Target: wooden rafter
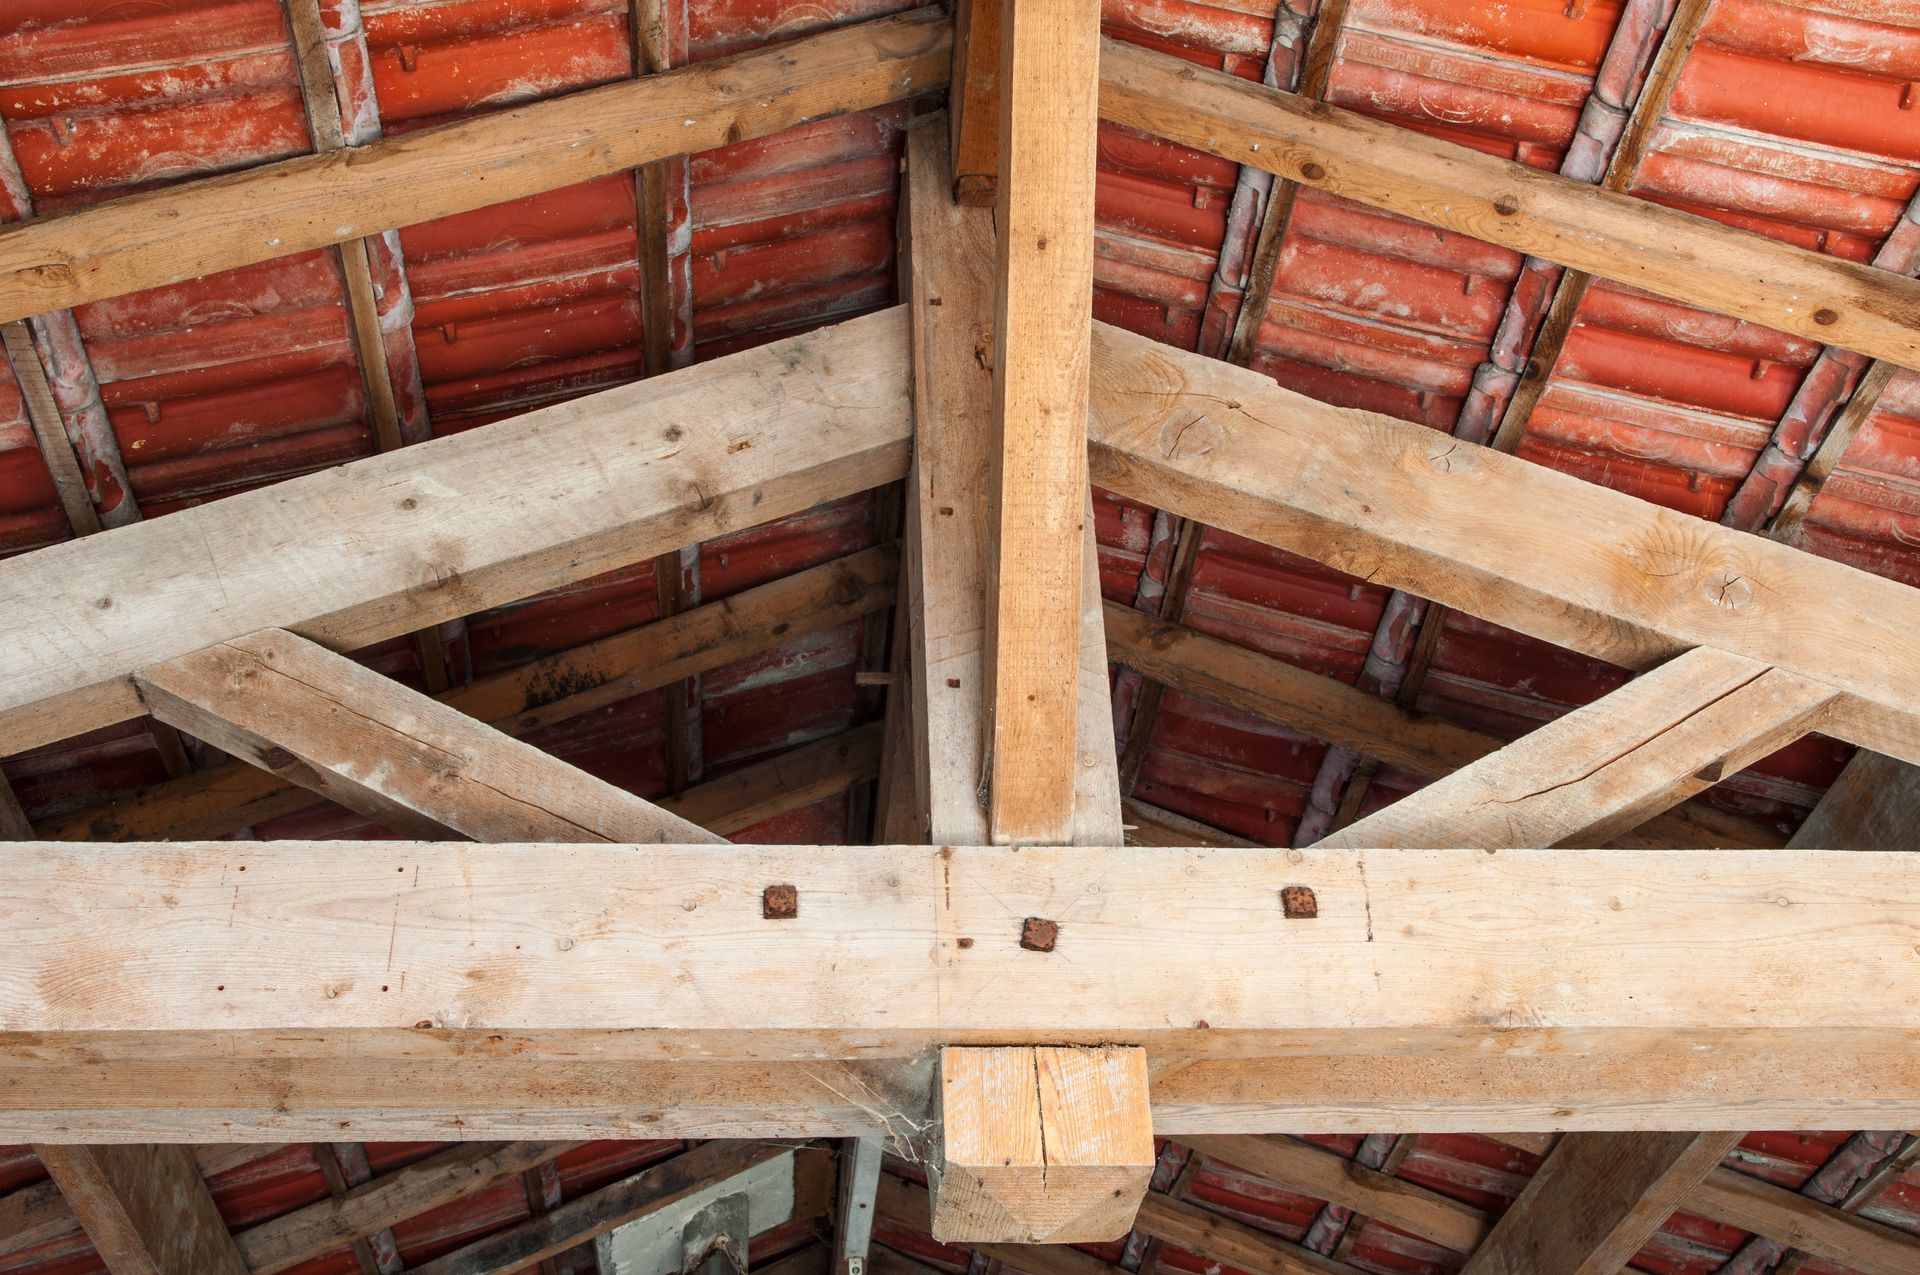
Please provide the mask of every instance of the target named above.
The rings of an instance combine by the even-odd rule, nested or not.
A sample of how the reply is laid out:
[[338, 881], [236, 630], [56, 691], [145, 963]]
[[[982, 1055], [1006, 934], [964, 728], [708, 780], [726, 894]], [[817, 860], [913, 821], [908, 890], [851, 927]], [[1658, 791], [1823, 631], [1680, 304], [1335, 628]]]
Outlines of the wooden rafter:
[[[743, 591], [722, 600], [488, 676], [438, 695], [438, 701], [516, 737], [826, 630], [893, 605], [897, 555], [891, 547], [874, 547]], [[163, 782], [112, 803], [42, 820], [30, 833], [49, 840], [88, 841], [217, 838], [312, 804], [309, 794], [269, 773], [248, 767], [230, 767]], [[713, 831], [738, 831], [732, 821], [745, 813], [771, 808], [782, 795], [804, 795], [796, 777], [775, 758], [775, 781], [749, 790], [745, 771], [690, 789], [668, 804]], [[867, 765], [865, 750], [855, 748], [842, 760], [858, 769]], [[829, 764], [814, 772], [815, 783], [838, 768]]]
[[[1509, 746], [1504, 740], [1413, 710], [1263, 654], [1187, 627], [1153, 619], [1110, 602], [1105, 608], [1109, 656], [1117, 663], [1182, 693], [1224, 705], [1432, 780], [1447, 776]], [[1696, 803], [1650, 819], [1629, 838], [1638, 845], [1668, 848], [1779, 848], [1783, 838], [1767, 826]], [[1227, 844], [1217, 838], [1179, 844]], [[1133, 807], [1129, 807], [1129, 819], [1139, 822]]]
[[1173, 57], [1108, 39], [1102, 50], [1101, 113], [1107, 118], [1334, 194], [1692, 305], [1911, 367], [1920, 367], [1920, 336], [1909, 320], [1920, 302], [1920, 282], [1890, 272], [1793, 247], [1702, 218], [1479, 153], [1345, 110], [1314, 103]]
[[1574, 1133], [1563, 1137], [1462, 1269], [1462, 1275], [1517, 1275], [1521, 1272], [1550, 1271], [1574, 1275], [1616, 1275], [1743, 1137], [1739, 1132], [1669, 1133]]
[[482, 841], [551, 842], [720, 842], [724, 838], [304, 639], [278, 629], [234, 639], [142, 671], [134, 677], [143, 702], [159, 719], [405, 835], [442, 840], [450, 830]]
[[660, 160], [772, 133], [810, 120], [885, 104], [945, 85], [949, 58], [949, 27], [937, 12], [913, 12], [805, 37], [799, 40], [343, 150], [304, 156], [0, 229], [0, 322], [306, 251], [559, 188]]
[[1920, 759], [1920, 661], [1920, 594], [1894, 581], [1659, 508], [1650, 503], [1375, 413], [1330, 407], [1282, 389], [1267, 378], [1096, 324], [1094, 351], [1094, 480], [1124, 495], [1313, 559], [1378, 584], [1409, 590], [1550, 642], [1628, 667], [1646, 668], [1702, 644], [1841, 690], [1823, 730], [1909, 760]]
[[1320, 844], [1357, 847], [1447, 844], [1491, 849], [1532, 844], [1603, 845], [1816, 728], [1836, 694], [1832, 688], [1709, 647], [1695, 648], [1602, 698], [1549, 723], [1502, 749], [1324, 839]]
[[248, 1268], [225, 1225], [189, 1149], [176, 1145], [36, 1145], [34, 1150], [112, 1275], [248, 1275]]
[[635, 563], [670, 549], [895, 480], [905, 473], [909, 433], [905, 314], [890, 311], [496, 424], [182, 512], [105, 537], [64, 544], [0, 564], [0, 592], [12, 600], [0, 623], [0, 728], [15, 752], [143, 713], [129, 680], [139, 670], [263, 628], [284, 628], [336, 650], [347, 650]]

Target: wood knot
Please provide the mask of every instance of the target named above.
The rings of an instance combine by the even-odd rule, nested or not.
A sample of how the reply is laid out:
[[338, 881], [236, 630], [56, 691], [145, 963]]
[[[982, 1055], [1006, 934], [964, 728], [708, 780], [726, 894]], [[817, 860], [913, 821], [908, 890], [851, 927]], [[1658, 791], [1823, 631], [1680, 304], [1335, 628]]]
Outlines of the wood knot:
[[1753, 585], [1744, 575], [1730, 571], [1719, 571], [1711, 574], [1706, 581], [1706, 593], [1709, 600], [1718, 608], [1735, 611], [1744, 609], [1752, 603], [1754, 595]]

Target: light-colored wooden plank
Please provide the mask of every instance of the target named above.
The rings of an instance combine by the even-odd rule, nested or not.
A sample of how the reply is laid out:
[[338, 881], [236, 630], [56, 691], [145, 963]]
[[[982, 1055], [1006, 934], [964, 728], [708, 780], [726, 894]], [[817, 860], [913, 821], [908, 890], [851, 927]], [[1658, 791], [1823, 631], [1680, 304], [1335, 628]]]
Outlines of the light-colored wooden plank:
[[[1620, 665], [1645, 669], [1694, 646], [1712, 646], [1842, 690], [1824, 730], [1909, 760], [1920, 759], [1920, 594], [1897, 582], [1664, 509], [1566, 475], [1373, 413], [1331, 407], [1289, 392], [1263, 376], [1096, 324], [1092, 458], [1095, 481], [1122, 494], [1322, 562], [1380, 585], [1407, 589], [1460, 610]], [[1511, 535], [1487, 536], [1489, 524], [1511, 529]]]
[[473, 1143], [440, 1153], [353, 1188], [341, 1196], [325, 1199], [241, 1232], [234, 1239], [252, 1275], [273, 1275], [342, 1247], [556, 1157], [577, 1143], [526, 1142], [509, 1144]]
[[989, 826], [995, 843], [1065, 843], [1073, 840], [1077, 775], [1075, 737], [1087, 525], [1087, 411], [1088, 325], [1091, 321], [1100, 44], [1098, 0], [1052, 0], [1044, 5], [1006, 5], [1001, 24], [999, 175], [995, 217], [998, 262], [993, 349], [993, 422], [990, 458], [986, 662], [989, 721]]
[[1789, 841], [1790, 847], [1847, 850], [1920, 850], [1920, 767], [1864, 749], [1853, 757]]
[[[1248, 648], [1108, 602], [1105, 609], [1108, 653], [1118, 663], [1181, 692], [1233, 708], [1429, 778], [1439, 779], [1507, 747], [1506, 741], [1420, 713]], [[1769, 827], [1695, 803], [1655, 817], [1634, 831], [1612, 839], [1655, 848], [1780, 847], [1783, 839]], [[1183, 839], [1166, 843], [1132, 838], [1134, 844], [1232, 844], [1225, 834], [1189, 830]], [[1148, 825], [1165, 824], [1165, 816], [1150, 812], [1143, 817]], [[1128, 821], [1141, 823], [1140, 812], [1129, 802]]]
[[1744, 1135], [1737, 1132], [1671, 1133], [1574, 1133], [1562, 1138], [1464, 1267], [1461, 1275], [1522, 1275], [1550, 1271], [1574, 1275], [1617, 1275]]
[[1358, 847], [1449, 845], [1492, 849], [1537, 844], [1599, 845], [1613, 839], [1817, 728], [1835, 690], [1711, 647], [1687, 652], [1616, 690], [1529, 733], [1522, 739], [1323, 839], [1322, 844]]
[[420, 445], [0, 563], [0, 593], [12, 602], [0, 618], [0, 752], [20, 751], [142, 713], [128, 679], [137, 670], [259, 629], [282, 627], [334, 649], [350, 649], [647, 559], [664, 551], [895, 480], [905, 473], [910, 432], [905, 314], [891, 311]]
[[933, 1236], [944, 1241], [1046, 1244], [1105, 1242], [1126, 1236], [1155, 1166], [1145, 1051], [1127, 1047], [1040, 1047], [943, 1048], [940, 1061], [938, 1142], [929, 1164]]
[[1821, 254], [1458, 146], [1393, 124], [1310, 101], [1147, 49], [1108, 39], [1101, 53], [1101, 114], [1108, 119], [1382, 209], [1699, 307], [1911, 367], [1920, 367], [1920, 338], [1909, 319], [1920, 304], [1920, 281]]
[[549, 842], [721, 842], [725, 839], [331, 651], [278, 629], [226, 641], [136, 674], [143, 702], [156, 717], [264, 770], [269, 770], [405, 835], [437, 840], [448, 830], [482, 841]]
[[[59, 1124], [74, 1138], [91, 1112], [159, 1106], [232, 1142], [240, 1125], [291, 1127], [298, 1106], [495, 1113], [528, 1093], [504, 1079], [535, 1057], [592, 1065], [549, 1075], [545, 1102], [572, 1112], [532, 1126], [578, 1128], [575, 1084], [661, 1137], [726, 1126], [767, 1136], [782, 1123], [741, 1103], [786, 1105], [793, 1092], [704, 1075], [699, 1061], [915, 1057], [937, 1045], [1126, 1042], [1148, 1048], [1176, 1072], [1155, 1080], [1165, 1131], [1272, 1127], [1290, 1103], [1326, 1113], [1321, 1128], [1353, 1103], [1377, 1116], [1382, 1093], [1358, 1093], [1376, 1054], [1425, 1091], [1392, 1123], [1406, 1130], [1510, 1105], [1513, 1127], [1545, 1129], [1591, 1117], [1550, 1095], [1577, 1082], [1612, 1090], [1617, 1128], [1723, 1127], [1751, 1123], [1756, 1109], [1830, 1127], [1834, 1112], [1878, 1128], [1918, 1115], [1920, 1058], [1913, 1049], [1920, 890], [1905, 853], [814, 847], [18, 843], [0, 886], [0, 919], [14, 938], [0, 964], [0, 1131]], [[803, 1127], [920, 1119], [908, 1105], [806, 1085]], [[681, 1062], [644, 1099], [606, 1097], [606, 1064], [619, 1057]], [[1346, 1057], [1316, 1088], [1283, 1079], [1307, 1056]], [[794, 919], [764, 919], [761, 893], [790, 884], [799, 895]], [[390, 1060], [423, 1050], [460, 1060], [469, 1075], [434, 1074], [430, 1058], [399, 1067]], [[1280, 893], [1290, 887], [1314, 891], [1317, 916], [1290, 920]], [[1056, 924], [1052, 952], [1021, 945], [1026, 918]], [[1820, 968], [1824, 995], [1793, 995], [1798, 970]], [[1829, 1071], [1806, 1064], [1804, 1038], [1815, 1036]], [[1554, 978], [1541, 979], [1538, 952], [1555, 952]]]
[[160, 1145], [36, 1146], [35, 1151], [112, 1275], [247, 1275], [247, 1269], [186, 1147]]
[[941, 14], [915, 12], [813, 34], [794, 41], [336, 151], [303, 156], [0, 229], [0, 321], [60, 309], [317, 248], [567, 186], [656, 161], [777, 132], [803, 122], [898, 101], [945, 85], [950, 61], [949, 25]]
[[[979, 845], [990, 838], [980, 794], [986, 773], [986, 596], [991, 538], [989, 520], [990, 440], [983, 424], [993, 410], [993, 219], [990, 211], [953, 204], [942, 121], [935, 116], [917, 123], [909, 133], [905, 258], [912, 309], [916, 446], [907, 504], [909, 580], [905, 609], [918, 733], [914, 770], [930, 843]], [[1073, 751], [1073, 841], [1083, 844], [1113, 843], [1121, 836], [1093, 524], [1083, 505], [1080, 615]]]

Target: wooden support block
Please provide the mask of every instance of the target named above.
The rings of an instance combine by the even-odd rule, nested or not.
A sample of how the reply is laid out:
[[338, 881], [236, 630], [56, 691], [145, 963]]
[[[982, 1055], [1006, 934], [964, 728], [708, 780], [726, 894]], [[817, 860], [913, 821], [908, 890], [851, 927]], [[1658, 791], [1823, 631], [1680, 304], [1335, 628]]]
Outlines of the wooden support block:
[[949, 1242], [1077, 1243], [1110, 1241], [1126, 1234], [1143, 1198], [1155, 1163], [1144, 1050], [1133, 1047], [1037, 1047], [943, 1048], [939, 1086], [940, 1128], [932, 1170], [934, 1237]]

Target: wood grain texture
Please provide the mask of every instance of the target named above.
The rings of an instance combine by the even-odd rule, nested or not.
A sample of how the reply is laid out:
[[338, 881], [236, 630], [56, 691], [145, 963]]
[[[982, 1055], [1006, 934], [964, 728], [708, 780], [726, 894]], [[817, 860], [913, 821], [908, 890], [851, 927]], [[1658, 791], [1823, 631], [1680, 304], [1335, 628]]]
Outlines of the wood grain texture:
[[1910, 318], [1920, 306], [1920, 281], [1814, 252], [1435, 139], [1409, 129], [1301, 98], [1147, 49], [1107, 39], [1102, 50], [1100, 110], [1105, 118], [1347, 198], [1692, 305], [1911, 367], [1920, 367], [1920, 336]]
[[1039, 1047], [944, 1048], [940, 1055], [938, 1128], [935, 1154], [929, 1164], [933, 1235], [943, 1241], [1029, 1244], [1094, 1243], [1125, 1237], [1146, 1191], [1155, 1160], [1145, 1051], [1137, 1048]]
[[1528, 1275], [1549, 1271], [1575, 1275], [1617, 1275], [1740, 1140], [1741, 1132], [1628, 1134], [1572, 1133], [1562, 1138], [1465, 1265], [1461, 1275]]
[[1284, 390], [1263, 376], [1096, 324], [1094, 352], [1093, 479], [1124, 495], [1325, 563], [1378, 585], [1407, 589], [1456, 609], [1616, 664], [1643, 670], [1694, 646], [1712, 646], [1844, 691], [1824, 726], [1829, 733], [1913, 760], [1920, 757], [1920, 595], [1902, 584], [1688, 516], [1379, 414], [1327, 406]]
[[[1112, 660], [1183, 693], [1225, 705], [1428, 778], [1439, 779], [1509, 746], [1506, 741], [1423, 714], [1246, 647], [1109, 602], [1105, 604], [1107, 648]], [[1773, 828], [1696, 803], [1658, 816], [1632, 831], [1608, 839], [1650, 848], [1778, 848], [1784, 840]], [[1135, 833], [1133, 844], [1243, 844], [1219, 831], [1188, 826], [1174, 841], [1150, 841]], [[1145, 811], [1129, 801], [1126, 818], [1149, 834], [1169, 829], [1167, 812]]]
[[86, 1232], [111, 1275], [248, 1275], [246, 1268], [189, 1151], [185, 1147], [153, 1145], [35, 1146], [35, 1152]]
[[1716, 1168], [1688, 1199], [1688, 1207], [1718, 1221], [1764, 1235], [1815, 1256], [1872, 1275], [1906, 1275], [1920, 1268], [1920, 1237], [1819, 1202], [1767, 1182], [1724, 1168]]
[[816, 33], [795, 41], [357, 146], [299, 157], [0, 229], [0, 321], [64, 308], [309, 250], [580, 183], [603, 175], [780, 131], [801, 123], [896, 101], [944, 86], [949, 68], [949, 27], [941, 15], [913, 13]]
[[[625, 1055], [779, 1060], [916, 1055], [940, 1044], [1132, 1042], [1176, 1059], [1377, 1052], [1460, 1063], [1501, 1045], [1599, 1059], [1708, 1051], [1730, 1090], [1803, 1032], [1830, 1032], [1822, 1048], [1859, 1060], [1801, 1103], [1891, 1121], [1913, 1111], [1920, 892], [1907, 855], [1864, 852], [1413, 851], [906, 847], [641, 847], [260, 843], [77, 846], [26, 842], [12, 848], [0, 916], [15, 941], [0, 968], [0, 1113], [146, 1105], [82, 1081], [94, 1073], [54, 1048], [71, 1033], [140, 1033], [151, 1062], [232, 1059], [243, 1082], [220, 1106], [244, 1109], [295, 1060], [356, 1059], [361, 1071], [440, 1032], [461, 1049], [532, 1048], [594, 1059], [614, 1035]], [[283, 1067], [248, 1079], [239, 1033], [284, 1034]], [[798, 918], [763, 920], [760, 891], [773, 882], [798, 888]], [[335, 1086], [329, 1102], [386, 1079], [346, 1068], [308, 1073]], [[713, 1119], [713, 1098], [661, 1112], [661, 1134]], [[1287, 886], [1314, 890], [1317, 918], [1286, 920], [1277, 896]], [[1053, 953], [1020, 946], [1025, 917], [1057, 922]], [[399, 1105], [461, 1110], [442, 1081]], [[1792, 983], [1805, 968], [1823, 969], [1823, 997], [1795, 996]], [[1282, 1093], [1249, 1080], [1241, 1102], [1259, 1111]], [[1665, 1126], [1657, 1092], [1633, 1119]], [[501, 1085], [477, 1067], [460, 1092]], [[1540, 978], [1540, 945], [1555, 951], [1554, 978]], [[1684, 1119], [1713, 1128], [1712, 1102]]]
[[414, 1268], [415, 1275], [510, 1275], [620, 1226], [652, 1214], [709, 1185], [790, 1151], [790, 1147], [768, 1142], [709, 1142], [507, 1229]]
[[259, 768], [273, 772], [406, 836], [439, 837], [447, 830], [483, 841], [546, 842], [724, 842], [724, 838], [348, 659], [282, 630], [268, 630], [215, 645], [136, 674], [142, 698], [155, 716]]
[[1197, 1205], [1151, 1192], [1144, 1199], [1134, 1226], [1140, 1233], [1251, 1275], [1362, 1275], [1358, 1268]]
[[1087, 523], [1087, 385], [1094, 254], [1094, 195], [1098, 124], [1099, 0], [1051, 0], [1003, 8], [1000, 32], [999, 185], [995, 209], [997, 264], [993, 350], [993, 422], [988, 485], [990, 541], [985, 641], [989, 723], [989, 829], [993, 842], [1061, 844], [1073, 841], [1077, 774], [1075, 742]]
[[274, 1275], [440, 1206], [556, 1157], [578, 1144], [561, 1142], [505, 1143], [472, 1143], [445, 1151], [367, 1182], [338, 1197], [328, 1198], [236, 1234], [235, 1241], [252, 1275]]
[[1497, 849], [1533, 844], [1602, 845], [1817, 728], [1836, 690], [1710, 647], [1685, 653], [1604, 696], [1532, 731], [1521, 739], [1322, 840], [1321, 844], [1356, 847], [1446, 845]]
[[1845, 850], [1920, 850], [1920, 767], [1863, 748], [1850, 761], [1789, 841], [1789, 846]]
[[910, 432], [905, 314], [890, 311], [452, 436], [0, 563], [0, 594], [15, 603], [0, 616], [0, 751], [12, 753], [142, 713], [127, 679], [138, 670], [262, 628], [284, 628], [334, 649], [350, 649], [647, 559], [659, 553], [897, 479], [905, 473]]
[[[906, 602], [917, 726], [916, 783], [924, 808], [923, 836], [934, 844], [981, 844], [989, 840], [987, 813], [979, 797], [986, 772], [987, 710], [984, 653], [990, 549], [990, 440], [984, 424], [993, 411], [993, 218], [989, 210], [957, 206], [951, 199], [942, 123], [936, 116], [913, 126], [908, 141], [906, 257], [913, 327], [916, 446], [907, 502], [909, 586]], [[1071, 751], [1074, 781], [1071, 840], [1081, 844], [1114, 843], [1121, 835], [1093, 523], [1083, 509], [1079, 643]]]

